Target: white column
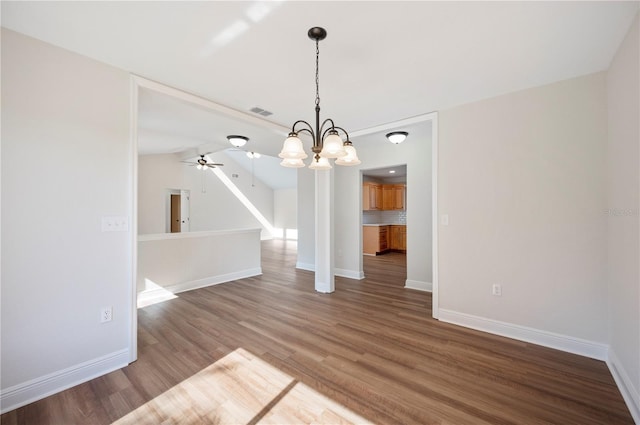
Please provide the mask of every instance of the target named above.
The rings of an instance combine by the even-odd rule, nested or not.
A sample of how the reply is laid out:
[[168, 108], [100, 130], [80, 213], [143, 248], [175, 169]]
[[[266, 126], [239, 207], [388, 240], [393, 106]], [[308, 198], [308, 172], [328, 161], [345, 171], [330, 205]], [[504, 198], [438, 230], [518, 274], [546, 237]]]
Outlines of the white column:
[[333, 169], [324, 171], [315, 171], [315, 264], [315, 291], [323, 293], [329, 293], [334, 292], [335, 288], [334, 269], [334, 258], [333, 215], [334, 211], [333, 204]]

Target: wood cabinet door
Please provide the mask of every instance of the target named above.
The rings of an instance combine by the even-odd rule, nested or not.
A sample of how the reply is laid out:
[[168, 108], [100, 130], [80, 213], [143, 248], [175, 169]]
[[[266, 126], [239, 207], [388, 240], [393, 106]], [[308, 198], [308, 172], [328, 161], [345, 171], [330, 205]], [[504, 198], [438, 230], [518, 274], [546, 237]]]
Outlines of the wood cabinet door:
[[391, 225], [393, 226], [390, 226], [389, 234], [389, 238], [390, 242], [389, 247], [392, 250], [400, 249], [398, 247], [399, 240], [398, 242], [398, 226]]
[[362, 210], [367, 211], [371, 209], [370, 201], [370, 197], [371, 185], [367, 183], [363, 183], [362, 200]]
[[378, 184], [373, 184], [372, 187], [372, 195], [373, 193], [372, 201], [373, 207], [372, 209], [378, 210], [382, 209], [382, 186]]
[[389, 248], [393, 250], [406, 251], [406, 225], [391, 225], [390, 228], [389, 238], [390, 244]]
[[394, 185], [393, 188], [394, 197], [393, 201], [393, 205], [391, 209], [400, 210], [405, 209], [405, 195], [406, 185]]
[[372, 210], [377, 210], [381, 209], [382, 198], [381, 185], [375, 183], [369, 182], [365, 182], [363, 185], [363, 210], [367, 211]]
[[404, 251], [406, 251], [406, 236], [407, 238], [406, 226], [399, 226], [398, 239], [398, 247], [397, 249]]
[[370, 255], [375, 255], [378, 250], [379, 243], [379, 239], [378, 228], [374, 226], [363, 226], [363, 253]]
[[393, 185], [382, 185], [382, 210], [393, 210], [395, 205], [395, 191]]

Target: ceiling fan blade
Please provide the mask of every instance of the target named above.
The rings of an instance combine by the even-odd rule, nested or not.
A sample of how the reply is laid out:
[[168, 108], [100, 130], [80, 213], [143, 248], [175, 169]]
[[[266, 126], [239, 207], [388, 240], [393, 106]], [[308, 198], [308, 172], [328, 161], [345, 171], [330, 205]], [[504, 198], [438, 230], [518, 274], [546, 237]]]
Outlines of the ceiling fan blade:
[[224, 166], [224, 164], [218, 163], [209, 163], [205, 165], [212, 168], [214, 168], [220, 166]]

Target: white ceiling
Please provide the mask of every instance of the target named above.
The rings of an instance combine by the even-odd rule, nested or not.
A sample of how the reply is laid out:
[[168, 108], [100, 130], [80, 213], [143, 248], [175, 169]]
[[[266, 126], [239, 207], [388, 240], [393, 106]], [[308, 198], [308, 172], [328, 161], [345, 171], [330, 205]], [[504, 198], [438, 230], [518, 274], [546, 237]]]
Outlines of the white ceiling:
[[[320, 2], [277, 1], [273, 2], [230, 2], [216, 1], [182, 2], [161, 1], [123, 2], [1, 2], [2, 26], [48, 42], [257, 117], [248, 110], [255, 106], [274, 112], [265, 119], [285, 129], [298, 119], [313, 120], [315, 45], [305, 34], [311, 26], [324, 26], [329, 36], [320, 43], [320, 79], [322, 119], [332, 117], [337, 125], [356, 132], [384, 124], [489, 97], [607, 69], [638, 9], [639, 2], [366, 2], [362, 1]], [[270, 155], [276, 155], [283, 137], [267, 125], [251, 124], [150, 92], [141, 94], [139, 141], [142, 153], [177, 151], [195, 147], [211, 151], [227, 148], [227, 134], [242, 134], [251, 138], [246, 148]], [[383, 131], [353, 140], [359, 150], [369, 143], [383, 143]]]
[[404, 179], [406, 182], [406, 172], [407, 168], [405, 163], [402, 165], [373, 169], [363, 170], [362, 173], [365, 176], [373, 177], [381, 179]]

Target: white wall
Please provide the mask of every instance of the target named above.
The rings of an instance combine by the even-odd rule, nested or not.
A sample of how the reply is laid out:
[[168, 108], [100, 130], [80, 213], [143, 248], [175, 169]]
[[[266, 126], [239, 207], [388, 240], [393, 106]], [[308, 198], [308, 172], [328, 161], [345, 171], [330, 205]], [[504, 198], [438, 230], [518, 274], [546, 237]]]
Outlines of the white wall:
[[[131, 216], [132, 170], [129, 131], [130, 80], [126, 72], [2, 28], [2, 255], [1, 323], [2, 409], [6, 410], [60, 389], [125, 365], [130, 357], [132, 298], [132, 236], [130, 231], [101, 233], [101, 217], [106, 216]], [[101, 307], [113, 307], [113, 321], [105, 324], [99, 322]]]
[[[590, 349], [601, 350], [607, 339], [606, 312], [606, 220], [603, 213], [606, 207], [605, 166], [607, 132], [605, 74], [599, 73], [505, 95], [443, 111], [439, 115], [439, 212], [449, 215], [449, 226], [439, 226], [439, 282], [441, 319], [459, 322], [467, 319], [489, 327], [505, 322], [524, 331], [529, 328], [551, 337], [558, 335], [586, 341], [585, 355]], [[491, 294], [492, 284], [501, 284], [503, 295], [497, 298]]]
[[432, 281], [431, 174], [431, 122], [424, 122], [424, 126], [429, 128], [421, 133], [429, 135], [424, 138], [410, 137], [404, 142], [398, 145], [387, 143], [377, 147], [372, 147], [360, 144], [354, 139], [362, 165], [347, 167], [335, 166], [335, 267], [349, 275], [354, 275], [363, 273], [362, 260], [362, 241], [361, 232], [362, 210], [362, 179], [361, 170], [380, 168], [397, 165], [407, 164], [406, 220], [407, 228], [407, 280], [409, 284], [418, 287], [430, 288]]
[[147, 155], [138, 157], [138, 234], [149, 234], [164, 233], [166, 229], [166, 189], [187, 189], [183, 178], [178, 156], [174, 154], [166, 154], [162, 155]]
[[607, 148], [608, 157], [607, 178], [608, 197], [606, 214], [608, 235], [608, 268], [607, 272], [609, 304], [608, 328], [611, 357], [629, 392], [628, 396], [635, 401], [635, 420], [640, 422], [640, 259], [639, 237], [640, 203], [640, 177], [639, 120], [640, 114], [639, 99], [640, 93], [639, 20], [637, 16], [635, 21], [615, 57], [607, 73], [608, 121], [609, 142]]
[[261, 258], [260, 233], [258, 229], [207, 232], [191, 232], [167, 234], [141, 235], [138, 239], [137, 291], [149, 292], [159, 287], [175, 293], [253, 276], [261, 274]]
[[278, 189], [273, 191], [274, 199], [274, 226], [279, 229], [297, 229], [297, 205], [298, 201], [297, 196], [297, 188], [291, 188], [289, 189]]
[[[166, 189], [183, 189], [190, 190], [191, 197], [190, 210], [191, 231], [207, 231], [263, 227], [263, 239], [271, 236], [262, 225], [216, 176], [210, 171], [200, 171], [181, 162], [178, 154], [139, 156], [138, 198], [139, 234], [147, 234], [164, 233], [166, 228]], [[273, 190], [256, 178], [253, 187], [250, 174], [223, 152], [209, 155], [212, 161], [225, 164], [221, 169], [262, 214], [270, 224], [274, 223], [274, 201]], [[202, 193], [202, 177], [204, 173], [206, 193]], [[237, 174], [238, 178], [233, 178], [232, 174]]]

